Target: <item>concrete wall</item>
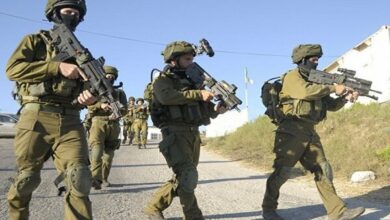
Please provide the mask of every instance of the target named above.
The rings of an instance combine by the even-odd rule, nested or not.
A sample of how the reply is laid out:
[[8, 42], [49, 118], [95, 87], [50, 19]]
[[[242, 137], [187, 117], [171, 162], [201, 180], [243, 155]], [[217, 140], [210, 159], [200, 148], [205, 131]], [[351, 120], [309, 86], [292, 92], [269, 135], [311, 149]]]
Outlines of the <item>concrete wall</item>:
[[[390, 100], [390, 26], [382, 26], [379, 30], [357, 45], [337, 59], [324, 69], [327, 72], [333, 73], [337, 72], [337, 68], [348, 68], [356, 71], [356, 77], [363, 78], [374, 82], [371, 89], [383, 91], [382, 95], [374, 94], [379, 97], [379, 102], [384, 102]], [[367, 103], [374, 100], [363, 97], [362, 96], [358, 101], [362, 103]]]

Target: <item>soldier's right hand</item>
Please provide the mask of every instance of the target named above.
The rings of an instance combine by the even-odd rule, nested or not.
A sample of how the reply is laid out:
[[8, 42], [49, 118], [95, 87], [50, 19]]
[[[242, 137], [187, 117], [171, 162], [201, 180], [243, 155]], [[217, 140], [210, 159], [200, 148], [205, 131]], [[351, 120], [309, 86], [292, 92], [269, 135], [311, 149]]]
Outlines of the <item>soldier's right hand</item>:
[[211, 92], [207, 90], [201, 90], [202, 100], [203, 101], [207, 102], [212, 100], [214, 96], [215, 95]]
[[102, 110], [107, 111], [111, 110], [111, 106], [107, 103], [102, 103], [101, 105], [101, 109], [104, 109]]
[[335, 94], [339, 96], [341, 96], [348, 92], [352, 92], [354, 90], [344, 85], [340, 84], [335, 84]]
[[80, 76], [80, 70], [77, 65], [61, 62], [59, 66], [59, 70], [60, 74], [61, 74], [65, 77], [71, 79], [78, 79]]

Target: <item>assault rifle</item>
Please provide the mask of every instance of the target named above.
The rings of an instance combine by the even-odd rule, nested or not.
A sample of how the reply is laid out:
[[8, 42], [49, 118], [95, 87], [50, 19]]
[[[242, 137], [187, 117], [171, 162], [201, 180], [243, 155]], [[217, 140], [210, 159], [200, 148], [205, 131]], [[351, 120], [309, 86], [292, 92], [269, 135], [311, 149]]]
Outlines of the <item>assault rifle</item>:
[[311, 69], [309, 75], [308, 80], [315, 83], [330, 85], [337, 84], [342, 84], [353, 89], [358, 92], [360, 96], [364, 96], [378, 101], [378, 97], [373, 95], [369, 94], [369, 92], [373, 92], [378, 94], [382, 94], [382, 91], [373, 90], [371, 89], [372, 81], [367, 80], [355, 77], [356, 71], [343, 68], [339, 68], [336, 70], [342, 74], [336, 73], [332, 74], [322, 71]]
[[[110, 117], [114, 118], [118, 118], [122, 116], [119, 109], [120, 109], [121, 105], [119, 101], [115, 101], [114, 96], [114, 89], [110, 81], [106, 79], [103, 67], [105, 61], [103, 57], [95, 59], [88, 49], [83, 46], [82, 45], [71, 30], [64, 24], [56, 24], [50, 33], [52, 44], [58, 54], [56, 56], [53, 60], [62, 62], [66, 61], [75, 62], [81, 70], [81, 74], [83, 78], [88, 80], [91, 88], [90, 92], [99, 98], [104, 102], [108, 102], [111, 108], [112, 114]], [[77, 104], [77, 100], [74, 100], [72, 104]]]
[[195, 62], [191, 63], [186, 70], [186, 74], [195, 85], [197, 89], [204, 89], [204, 87], [208, 87], [215, 96], [216, 100], [221, 102], [226, 108], [230, 110], [235, 109], [240, 112], [238, 105], [242, 104], [242, 101], [234, 94], [237, 88], [234, 84], [230, 84], [223, 80], [219, 82], [216, 80], [208, 73], [201, 67]]

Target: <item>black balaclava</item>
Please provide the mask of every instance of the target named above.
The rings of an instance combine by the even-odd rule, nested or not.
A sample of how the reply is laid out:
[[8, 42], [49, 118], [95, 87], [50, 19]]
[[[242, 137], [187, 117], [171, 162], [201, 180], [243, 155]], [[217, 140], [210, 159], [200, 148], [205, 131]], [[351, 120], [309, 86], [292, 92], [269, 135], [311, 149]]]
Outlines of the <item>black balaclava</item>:
[[310, 58], [304, 58], [298, 65], [299, 68], [304, 75], [304, 76], [308, 77], [308, 76], [310, 72], [310, 70], [314, 69], [315, 70], [317, 69], [318, 63], [312, 62], [308, 59]]

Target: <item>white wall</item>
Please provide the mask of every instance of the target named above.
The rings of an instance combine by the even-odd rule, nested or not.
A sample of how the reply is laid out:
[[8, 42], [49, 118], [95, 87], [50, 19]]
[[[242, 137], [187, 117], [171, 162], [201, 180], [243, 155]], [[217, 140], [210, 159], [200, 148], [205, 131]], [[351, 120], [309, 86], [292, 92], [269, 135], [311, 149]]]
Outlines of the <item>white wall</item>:
[[[382, 91], [383, 95], [371, 93], [379, 97], [379, 102], [383, 102], [390, 99], [390, 26], [382, 26], [378, 31], [347, 52], [325, 68], [325, 71], [332, 73], [336, 73], [338, 68], [347, 68], [357, 71], [356, 75], [357, 77], [373, 81], [372, 89]], [[358, 101], [362, 103], [367, 103], [373, 101], [373, 100], [362, 96]]]
[[235, 131], [237, 128], [243, 125], [248, 122], [248, 109], [244, 109], [239, 112], [238, 112], [234, 110], [224, 113], [226, 114], [219, 115], [216, 119], [212, 119], [210, 125], [206, 126], [206, 137], [216, 137], [225, 135]]

